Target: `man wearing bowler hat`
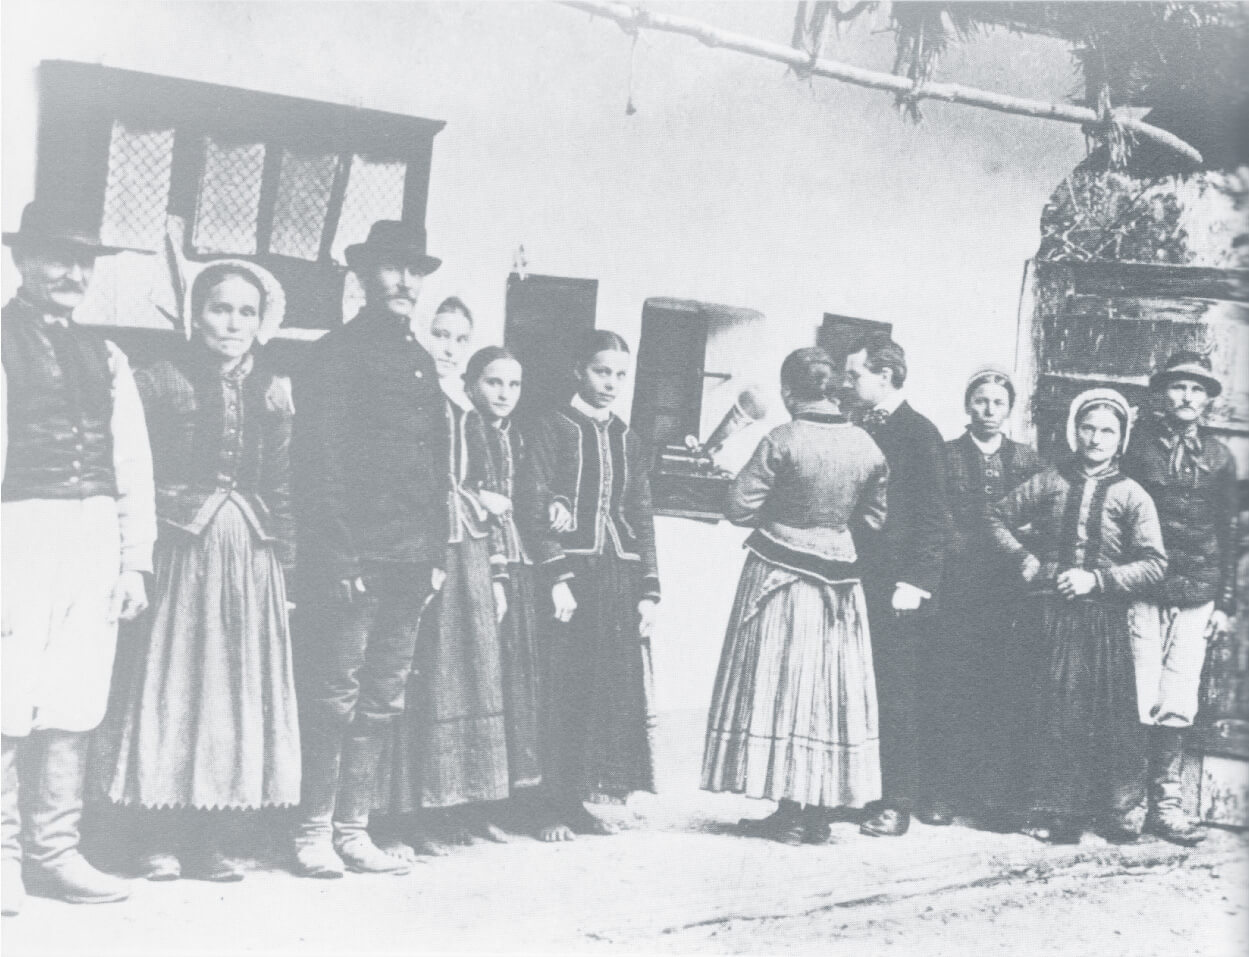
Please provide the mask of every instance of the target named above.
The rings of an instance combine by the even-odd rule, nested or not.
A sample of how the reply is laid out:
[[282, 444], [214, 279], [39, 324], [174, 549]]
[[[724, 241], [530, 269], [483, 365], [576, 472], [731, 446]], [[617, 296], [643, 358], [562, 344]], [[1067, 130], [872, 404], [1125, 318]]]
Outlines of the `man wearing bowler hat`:
[[299, 458], [300, 540], [303, 586], [300, 613], [306, 625], [298, 643], [304, 754], [302, 809], [294, 840], [296, 872], [311, 877], [338, 877], [344, 872], [404, 873], [409, 865], [377, 847], [366, 830], [377, 789], [379, 764], [397, 716], [405, 709], [404, 691], [413, 657], [419, 618], [429, 596], [440, 587], [446, 537], [446, 433], [442, 398], [434, 361], [417, 340], [412, 326], [423, 278], [438, 268], [440, 260], [427, 254], [425, 229], [417, 224], [382, 220], [373, 225], [365, 242], [347, 247], [346, 260], [364, 288], [366, 304], [355, 318], [320, 340], [315, 359], [296, 384], [299, 412], [295, 440]]
[[1230, 629], [1235, 603], [1238, 497], [1236, 464], [1228, 448], [1203, 429], [1200, 423], [1211, 401], [1223, 390], [1206, 356], [1186, 350], [1173, 354], [1149, 382], [1159, 407], [1153, 421], [1140, 428], [1123, 460], [1124, 472], [1139, 482], [1151, 495], [1157, 506], [1169, 562], [1165, 577], [1144, 600], [1133, 605], [1131, 615], [1139, 710], [1142, 722], [1150, 726], [1149, 807], [1146, 829], [1170, 842], [1194, 846], [1206, 833], [1186, 818], [1180, 805], [1184, 731], [1192, 725], [1198, 707], [1199, 685], [1209, 639]]
[[72, 315], [86, 294], [97, 257], [123, 251], [100, 243], [99, 232], [63, 206], [37, 201], [25, 207], [18, 232], [2, 234], [21, 276], [21, 286], [2, 312], [5, 448], [2, 493], [3, 581], [2, 669], [3, 673], [3, 913], [17, 914], [26, 891], [75, 903], [115, 902], [128, 897], [128, 883], [96, 870], [78, 851], [89, 732], [101, 721], [106, 707], [119, 621], [136, 618], [147, 607], [144, 574], [150, 572], [156, 529], [151, 458], [142, 407], [125, 355], [97, 331], [74, 323]]

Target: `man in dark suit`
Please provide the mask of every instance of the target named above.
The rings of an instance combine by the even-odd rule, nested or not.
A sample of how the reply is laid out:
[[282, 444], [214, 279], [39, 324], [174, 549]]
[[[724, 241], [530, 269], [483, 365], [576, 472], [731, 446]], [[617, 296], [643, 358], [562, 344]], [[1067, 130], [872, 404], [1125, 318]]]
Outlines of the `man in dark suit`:
[[299, 609], [303, 625], [298, 643], [304, 752], [302, 813], [294, 838], [296, 872], [311, 877], [341, 877], [343, 865], [360, 872], [403, 873], [409, 865], [375, 846], [366, 829], [376, 793], [379, 764], [396, 717], [402, 713], [420, 616], [428, 597], [440, 587], [446, 539], [447, 441], [442, 397], [434, 361], [417, 341], [411, 322], [423, 280], [441, 261], [427, 254], [422, 226], [392, 221], [374, 223], [366, 242], [347, 247], [346, 258], [364, 288], [367, 303], [355, 318], [317, 343], [317, 355], [297, 381], [300, 530], [303, 587]]
[[[856, 345], [846, 358], [847, 385], [853, 390], [864, 410], [860, 421], [883, 451], [889, 465], [888, 516], [879, 535], [856, 529], [864, 589], [867, 600], [878, 693], [883, 798], [860, 829], [872, 836], [900, 836], [908, 830], [912, 811], [926, 812], [922, 769], [925, 759], [922, 748], [921, 669], [923, 646], [935, 628], [934, 597], [941, 576], [944, 551], [953, 529], [944, 483], [943, 439], [933, 423], [910, 406], [902, 391], [907, 372], [904, 349], [887, 336], [873, 336]], [[939, 816], [925, 815], [929, 823], [949, 823]]]

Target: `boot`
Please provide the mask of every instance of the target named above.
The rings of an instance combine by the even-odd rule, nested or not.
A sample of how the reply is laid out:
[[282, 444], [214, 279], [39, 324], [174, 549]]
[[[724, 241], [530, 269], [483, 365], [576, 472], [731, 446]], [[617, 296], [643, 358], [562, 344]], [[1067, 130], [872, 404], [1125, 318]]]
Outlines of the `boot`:
[[3, 802], [0, 823], [0, 899], [0, 909], [5, 916], [15, 916], [19, 914], [25, 897], [25, 890], [22, 880], [21, 863], [22, 853], [20, 837], [21, 825], [19, 794], [19, 777], [17, 767], [17, 752], [20, 739], [4, 736], [3, 740], [2, 773]]
[[1183, 731], [1179, 729], [1159, 726], [1150, 729], [1150, 754], [1149, 811], [1145, 827], [1147, 831], [1169, 842], [1184, 846], [1195, 846], [1206, 839], [1207, 831], [1187, 819], [1182, 810]]
[[313, 720], [305, 722], [300, 815], [293, 838], [294, 872], [300, 876], [324, 879], [336, 879], [344, 876], [343, 864], [332, 845], [332, 825], [339, 782], [343, 737], [341, 728], [337, 724], [321, 727]]
[[241, 881], [246, 877], [243, 868], [224, 853], [221, 830], [227, 825], [222, 815], [203, 811], [192, 811], [187, 813], [186, 832], [187, 840], [181, 853], [182, 873], [188, 878], [210, 882], [227, 883]]
[[389, 725], [361, 728], [358, 722], [345, 739], [342, 756], [340, 785], [333, 820], [333, 846], [349, 870], [366, 873], [406, 874], [410, 869], [410, 865], [378, 848], [366, 830], [373, 804], [381, 754], [386, 742], [383, 735], [389, 733]]
[[35, 779], [23, 790], [28, 808], [25, 818], [24, 864], [28, 887], [33, 893], [73, 903], [103, 903], [126, 900], [131, 892], [129, 882], [98, 871], [80, 854], [79, 845], [88, 734], [50, 730], [32, 732], [31, 745], [35, 750]]

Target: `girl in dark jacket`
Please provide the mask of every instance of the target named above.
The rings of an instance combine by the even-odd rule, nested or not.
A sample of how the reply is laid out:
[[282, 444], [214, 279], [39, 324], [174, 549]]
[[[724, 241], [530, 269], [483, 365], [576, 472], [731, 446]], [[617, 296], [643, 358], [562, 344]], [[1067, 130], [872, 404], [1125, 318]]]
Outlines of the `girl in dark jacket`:
[[151, 809], [180, 809], [195, 814], [153, 815], [145, 829], [140, 872], [152, 881], [183, 876], [219, 881], [241, 880], [243, 872], [223, 854], [219, 839], [223, 822], [208, 812], [298, 805], [300, 797], [300, 749], [287, 614], [286, 581], [295, 559], [289, 489], [289, 449], [292, 415], [288, 386], [266, 366], [263, 351], [253, 348], [259, 333], [280, 323], [280, 287], [269, 273], [241, 260], [208, 265], [195, 279], [190, 294], [190, 343], [179, 358], [161, 362], [135, 375], [151, 437], [160, 528], [154, 559], [155, 581], [146, 637], [123, 649], [115, 674], [112, 707], [99, 736], [105, 794], [116, 803]]
[[648, 474], [650, 461], [637, 435], [611, 411], [627, 379], [630, 367], [630, 351], [620, 335], [597, 329], [585, 341], [575, 371], [578, 389], [569, 405], [543, 415], [533, 431], [531, 450], [538, 481], [551, 496], [546, 526], [536, 550], [551, 593], [544, 646], [543, 695], [547, 821], [538, 834], [545, 841], [570, 840], [577, 834], [611, 834], [616, 828], [590, 813], [581, 802], [592, 794], [622, 797], [635, 790], [654, 791], [650, 642], [660, 595]]
[[517, 358], [504, 347], [492, 346], [479, 350], [469, 361], [465, 373], [466, 390], [475, 407], [466, 414], [466, 435], [470, 457], [479, 462], [474, 492], [489, 516], [494, 580], [505, 589], [504, 612], [499, 629], [510, 787], [514, 797], [519, 789], [528, 792], [541, 782], [537, 649], [538, 620], [537, 583], [533, 558], [533, 531], [546, 523], [546, 497], [539, 488], [525, 439], [510, 417], [521, 395], [523, 370]]

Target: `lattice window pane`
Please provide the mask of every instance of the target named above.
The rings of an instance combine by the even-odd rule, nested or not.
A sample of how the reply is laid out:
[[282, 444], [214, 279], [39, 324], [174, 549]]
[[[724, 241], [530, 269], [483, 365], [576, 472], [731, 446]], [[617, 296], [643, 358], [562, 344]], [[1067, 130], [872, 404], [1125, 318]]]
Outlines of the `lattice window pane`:
[[318, 259], [333, 185], [338, 166], [338, 155], [299, 154], [283, 150], [269, 248], [271, 253], [314, 261]]
[[192, 243], [198, 252], [253, 255], [257, 252], [257, 228], [265, 154], [264, 143], [224, 144], [206, 136], [204, 169], [200, 184]]
[[115, 120], [111, 132], [101, 228], [101, 241], [106, 244], [152, 250], [159, 249], [163, 241], [170, 186], [174, 140], [174, 129], [145, 129]]
[[364, 241], [372, 224], [379, 219], [400, 219], [402, 215], [407, 164], [400, 161], [377, 162], [355, 154], [352, 160], [341, 213], [331, 252], [334, 259], [343, 263], [345, 248], [349, 245]]

